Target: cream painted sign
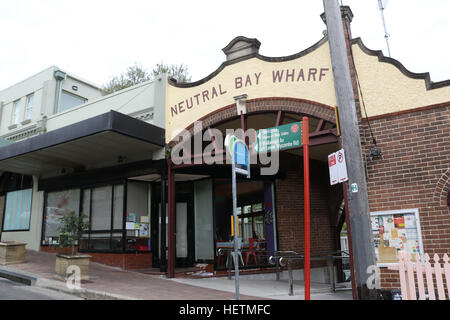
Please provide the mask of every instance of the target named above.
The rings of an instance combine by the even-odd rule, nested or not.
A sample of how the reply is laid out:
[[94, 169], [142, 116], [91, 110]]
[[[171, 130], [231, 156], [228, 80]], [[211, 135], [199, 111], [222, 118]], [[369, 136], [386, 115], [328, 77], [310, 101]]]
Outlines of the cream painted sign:
[[332, 106], [336, 104], [332, 70], [328, 44], [327, 41], [315, 50], [303, 56], [289, 61], [275, 62], [265, 61], [257, 58], [253, 58], [227, 66], [211, 79], [197, 86], [181, 88], [168, 84], [166, 94], [166, 142], [170, 141], [181, 131], [203, 117], [208, 115], [219, 109], [234, 103], [234, 97], [245, 94], [248, 100], [259, 98], [274, 97], [284, 97], [304, 99]]

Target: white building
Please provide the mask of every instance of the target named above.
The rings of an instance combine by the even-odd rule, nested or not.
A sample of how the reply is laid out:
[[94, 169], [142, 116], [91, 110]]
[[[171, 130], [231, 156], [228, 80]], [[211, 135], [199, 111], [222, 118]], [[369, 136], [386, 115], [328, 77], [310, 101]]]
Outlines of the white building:
[[[42, 245], [49, 245], [57, 242], [57, 219], [63, 213], [78, 209], [82, 193], [100, 192], [103, 201], [115, 191], [115, 198], [121, 191], [122, 203], [127, 203], [123, 200], [127, 177], [114, 177], [129, 169], [120, 170], [103, 179], [85, 177], [103, 168], [117, 166], [126, 167], [130, 163], [150, 160], [160, 154], [164, 144], [163, 135], [165, 99], [165, 76], [110, 94], [94, 84], [52, 66], [0, 92], [0, 131], [1, 145], [7, 146], [1, 149], [0, 180], [0, 225], [1, 241], [22, 241], [27, 243], [27, 249], [40, 250]], [[69, 184], [51, 183], [46, 185], [45, 181], [54, 181], [62, 176], [69, 177]], [[101, 222], [105, 207], [102, 203], [98, 215]], [[120, 218], [115, 214], [116, 221], [122, 221], [125, 214], [125, 207]], [[93, 224], [97, 224], [96, 215], [91, 215]], [[67, 201], [53, 205], [52, 201]], [[143, 202], [147, 205], [147, 193]], [[112, 225], [108, 228], [111, 237]]]

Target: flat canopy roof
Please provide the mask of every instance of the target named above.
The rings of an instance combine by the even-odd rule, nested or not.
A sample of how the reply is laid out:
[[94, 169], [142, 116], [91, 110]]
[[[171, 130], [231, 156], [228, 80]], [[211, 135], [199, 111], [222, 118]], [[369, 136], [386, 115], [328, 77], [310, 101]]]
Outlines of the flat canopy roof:
[[60, 174], [62, 170], [85, 168], [98, 168], [116, 164], [120, 162], [133, 162], [147, 159], [151, 159], [154, 151], [164, 147], [165, 130], [161, 128], [112, 110], [110, 112], [97, 116], [24, 140], [0, 148], [0, 170], [24, 174], [47, 176]]

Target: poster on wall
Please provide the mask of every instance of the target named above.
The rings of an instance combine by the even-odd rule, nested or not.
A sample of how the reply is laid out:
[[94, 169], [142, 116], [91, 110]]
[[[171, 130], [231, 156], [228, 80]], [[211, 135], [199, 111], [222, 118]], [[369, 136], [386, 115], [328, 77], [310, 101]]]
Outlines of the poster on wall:
[[417, 253], [423, 254], [423, 247], [420, 226], [420, 222], [417, 209], [409, 210], [371, 212], [371, 227], [373, 235], [377, 263], [398, 263], [398, 251], [402, 250], [413, 254]]
[[139, 237], [148, 238], [149, 236], [149, 224], [147, 223], [141, 223], [140, 226], [139, 233]]

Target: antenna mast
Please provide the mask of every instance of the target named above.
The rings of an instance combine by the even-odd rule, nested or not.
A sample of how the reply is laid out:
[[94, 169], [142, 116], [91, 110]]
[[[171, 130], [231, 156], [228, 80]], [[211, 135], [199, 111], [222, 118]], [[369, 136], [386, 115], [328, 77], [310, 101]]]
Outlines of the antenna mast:
[[389, 39], [388, 39], [390, 35], [388, 34], [385, 21], [384, 14], [384, 9], [385, 9], [383, 5], [383, 1], [382, 0], [378, 0], [379, 7], [381, 14], [384, 30], [385, 34], [384, 36], [386, 40], [387, 48], [389, 57], [391, 57], [389, 42]]

